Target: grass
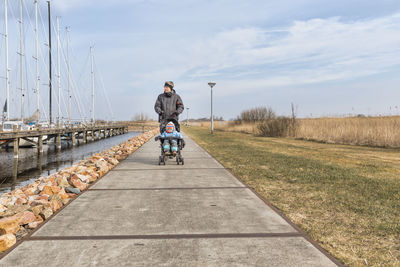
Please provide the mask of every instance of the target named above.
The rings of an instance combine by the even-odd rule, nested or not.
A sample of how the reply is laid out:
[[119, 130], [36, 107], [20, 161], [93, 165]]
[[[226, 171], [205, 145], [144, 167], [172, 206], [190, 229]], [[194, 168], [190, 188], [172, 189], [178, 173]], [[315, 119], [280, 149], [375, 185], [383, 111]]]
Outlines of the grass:
[[333, 118], [303, 119], [299, 120], [299, 127], [296, 134], [296, 138], [300, 138], [308, 140], [313, 140], [331, 143], [371, 146], [386, 147], [400, 147], [400, 116], [387, 116], [385, 117], [357, 117]]
[[400, 265], [400, 150], [341, 145], [325, 144], [285, 138], [273, 138], [259, 137], [249, 134], [215, 130], [213, 137], [209, 133], [209, 129], [205, 127], [186, 127], [184, 131], [247, 184], [253, 188], [304, 230], [324, 248], [347, 265], [357, 266], [368, 265], [387, 266]]
[[[384, 117], [354, 117], [332, 118], [297, 119], [297, 129], [295, 133], [292, 137], [305, 140], [336, 144], [344, 144], [368, 146], [379, 147], [383, 147], [400, 148], [400, 116], [386, 116]], [[245, 123], [237, 124], [230, 122], [215, 122], [215, 128], [226, 131], [259, 134], [258, 123]], [[210, 122], [202, 122], [199, 126], [208, 126]]]

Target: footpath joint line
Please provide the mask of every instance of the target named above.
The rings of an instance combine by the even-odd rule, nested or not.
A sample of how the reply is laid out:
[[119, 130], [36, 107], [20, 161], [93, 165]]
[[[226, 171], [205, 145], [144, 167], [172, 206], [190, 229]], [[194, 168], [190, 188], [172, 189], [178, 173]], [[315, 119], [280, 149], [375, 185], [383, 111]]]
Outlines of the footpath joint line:
[[229, 189], [248, 189], [248, 187], [240, 186], [242, 187], [173, 187], [167, 188], [169, 187], [163, 188], [98, 188], [88, 189], [88, 191], [142, 191], [171, 190], [210, 190]]
[[151, 168], [133, 169], [113, 169], [113, 171], [166, 171], [173, 170], [177, 171], [179, 170], [183, 171], [188, 170], [203, 170], [207, 169], [208, 170], [213, 170], [215, 169], [224, 170], [228, 168], [220, 167], [215, 167], [211, 168], [205, 167], [203, 168], [199, 167], [187, 168], [185, 167], [184, 169], [180, 168], [157, 168], [151, 169]]
[[298, 232], [289, 232], [287, 233], [236, 233], [214, 234], [172, 234], [150, 235], [115, 235], [93, 236], [31, 236], [25, 241], [51, 241], [74, 240], [113, 240], [136, 239], [208, 239], [217, 238], [221, 239], [226, 238], [255, 238], [294, 237], [304, 237]]

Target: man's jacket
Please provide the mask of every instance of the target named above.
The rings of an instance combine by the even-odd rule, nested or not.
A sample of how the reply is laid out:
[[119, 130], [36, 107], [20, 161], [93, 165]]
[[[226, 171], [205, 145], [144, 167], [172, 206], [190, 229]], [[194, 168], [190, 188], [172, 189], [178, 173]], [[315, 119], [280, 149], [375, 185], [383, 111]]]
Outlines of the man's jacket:
[[180, 96], [176, 93], [174, 89], [173, 88], [169, 94], [164, 93], [160, 94], [157, 99], [154, 107], [155, 111], [159, 114], [159, 122], [166, 120], [169, 120], [174, 119], [178, 121], [179, 119], [179, 114], [181, 114], [184, 110], [184, 106]]

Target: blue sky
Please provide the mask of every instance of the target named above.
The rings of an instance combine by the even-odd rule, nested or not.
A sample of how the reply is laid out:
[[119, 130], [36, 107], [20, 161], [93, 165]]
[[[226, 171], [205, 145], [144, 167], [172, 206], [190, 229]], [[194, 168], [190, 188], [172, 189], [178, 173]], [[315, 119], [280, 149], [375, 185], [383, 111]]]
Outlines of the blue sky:
[[[88, 113], [90, 84], [87, 58], [90, 44], [95, 46], [96, 62], [96, 88], [99, 92], [95, 107], [99, 117], [107, 119], [111, 116], [101, 87], [100, 72], [116, 119], [130, 119], [135, 113], [144, 112], [155, 117], [153, 106], [165, 80], [173, 80], [186, 106], [190, 107], [190, 117], [202, 117], [209, 116], [210, 91], [207, 82], [212, 80], [217, 82], [214, 93], [215, 99], [215, 114], [227, 119], [236, 117], [243, 109], [265, 105], [273, 107], [279, 114], [289, 114], [292, 101], [297, 107], [298, 115], [304, 117], [363, 113], [368, 114], [396, 114], [400, 112], [400, 88], [400, 4], [399, 0], [361, 1], [340, 0], [336, 1], [314, 0], [246, 1], [200, 0], [172, 1], [150, 0], [84, 0], [53, 0], [53, 14], [61, 17], [62, 28], [70, 25], [76, 95], [80, 95], [82, 113]], [[17, 40], [16, 26], [10, 25], [15, 33], [14, 46]], [[45, 1], [39, 1], [45, 17]], [[27, 23], [27, 36], [33, 34]], [[76, 104], [73, 117], [79, 117]], [[27, 2], [28, 12], [33, 5]], [[45, 48], [43, 40], [42, 48], [45, 59]], [[24, 43], [29, 46], [29, 36]], [[46, 74], [42, 66], [43, 80]], [[44, 91], [43, 101], [48, 97]], [[3, 61], [4, 51], [0, 55]]]

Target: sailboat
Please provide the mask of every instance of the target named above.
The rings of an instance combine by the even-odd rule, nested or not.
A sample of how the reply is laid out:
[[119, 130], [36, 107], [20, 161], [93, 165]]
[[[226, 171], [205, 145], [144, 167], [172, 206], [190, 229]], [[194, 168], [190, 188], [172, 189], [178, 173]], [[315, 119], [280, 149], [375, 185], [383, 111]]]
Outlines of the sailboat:
[[[24, 1], [20, 0], [19, 7], [19, 11], [20, 19], [19, 17], [20, 43], [19, 55], [20, 57], [20, 69], [21, 103], [21, 117], [20, 121], [10, 121], [9, 96], [10, 98], [9, 89], [9, 76], [8, 53], [8, 0], [4, 0], [5, 37], [6, 63], [6, 100], [5, 105], [3, 109], [3, 114], [2, 131], [13, 131], [15, 127], [16, 127], [22, 130], [31, 130], [34, 128], [24, 122], [24, 99], [25, 95], [24, 88], [24, 70], [23, 59], [24, 55], [23, 36], [23, 2]], [[38, 91], [39, 93], [38, 74], [38, 44], [37, 40], [38, 36], [38, 32], [37, 1], [35, 1], [35, 15], [36, 25], [35, 29], [36, 35], [36, 70], [37, 76], [36, 89], [38, 102], [37, 103], [37, 109], [31, 117], [39, 121], [40, 119], [39, 98]], [[31, 138], [31, 143], [29, 139], [23, 139], [21, 138], [19, 142], [19, 147], [31, 147], [35, 145], [35, 141], [37, 144], [38, 138]], [[13, 147], [13, 142], [7, 145]]]

